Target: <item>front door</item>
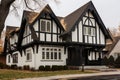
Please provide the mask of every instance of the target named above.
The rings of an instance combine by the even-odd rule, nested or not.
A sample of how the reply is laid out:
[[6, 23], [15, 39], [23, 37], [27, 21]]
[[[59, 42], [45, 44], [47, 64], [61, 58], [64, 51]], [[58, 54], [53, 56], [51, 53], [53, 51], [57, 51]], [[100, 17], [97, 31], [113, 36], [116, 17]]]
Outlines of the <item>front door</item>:
[[80, 53], [80, 48], [73, 47], [69, 47], [68, 50], [68, 54], [67, 65], [72, 66], [80, 66], [82, 63], [82, 53]]

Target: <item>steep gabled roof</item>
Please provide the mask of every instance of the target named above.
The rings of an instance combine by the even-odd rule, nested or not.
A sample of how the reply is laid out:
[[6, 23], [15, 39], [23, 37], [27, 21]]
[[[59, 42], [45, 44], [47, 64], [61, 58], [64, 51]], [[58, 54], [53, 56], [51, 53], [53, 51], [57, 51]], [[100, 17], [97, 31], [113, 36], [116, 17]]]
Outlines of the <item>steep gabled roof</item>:
[[[116, 36], [115, 38], [114, 36], [114, 42], [113, 40], [112, 44], [107, 45], [108, 51], [107, 55], [109, 55], [113, 50], [115, 51], [116, 50], [116, 53], [118, 51], [119, 47], [115, 47], [115, 46], [120, 44], [119, 42], [120, 40], [120, 36]], [[115, 50], [114, 50], [114, 49], [115, 49]]]
[[23, 18], [25, 18], [27, 23], [30, 24], [31, 23], [38, 17], [39, 13], [28, 11], [24, 10], [23, 14]]
[[74, 30], [76, 24], [81, 20], [82, 20], [83, 15], [84, 17], [85, 12], [87, 12], [89, 10], [92, 12], [98, 24], [99, 25], [100, 25], [101, 30], [102, 30], [106, 37], [106, 38], [110, 38], [110, 37], [109, 33], [108, 33], [106, 28], [101, 19], [99, 15], [92, 2], [93, 1], [90, 1], [84, 5], [72, 13], [67, 16], [63, 18], [59, 17], [59, 19], [61, 23], [66, 31], [65, 33], [68, 33], [72, 31], [73, 30]]
[[[85, 10], [89, 5], [89, 3], [88, 3], [84, 5], [75, 11], [70, 14], [64, 18], [64, 25], [63, 25], [65, 29], [68, 31], [71, 29], [78, 20], [82, 15], [85, 11]], [[63, 24], [63, 22], [61, 23]], [[60, 19], [60, 18], [59, 17], [59, 19]], [[62, 18], [61, 19], [62, 21]]]
[[6, 34], [12, 33], [11, 32], [16, 30], [16, 29], [20, 27], [11, 26], [7, 26], [6, 29]]

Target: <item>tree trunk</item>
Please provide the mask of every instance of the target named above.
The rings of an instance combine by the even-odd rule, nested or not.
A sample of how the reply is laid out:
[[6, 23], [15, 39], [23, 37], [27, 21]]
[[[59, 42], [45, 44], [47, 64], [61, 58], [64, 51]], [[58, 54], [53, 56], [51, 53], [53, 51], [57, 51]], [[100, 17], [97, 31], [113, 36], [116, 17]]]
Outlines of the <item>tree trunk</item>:
[[0, 35], [1, 37], [1, 33], [4, 27], [5, 21], [9, 13], [10, 8], [11, 4], [16, 0], [1, 0], [0, 9]]

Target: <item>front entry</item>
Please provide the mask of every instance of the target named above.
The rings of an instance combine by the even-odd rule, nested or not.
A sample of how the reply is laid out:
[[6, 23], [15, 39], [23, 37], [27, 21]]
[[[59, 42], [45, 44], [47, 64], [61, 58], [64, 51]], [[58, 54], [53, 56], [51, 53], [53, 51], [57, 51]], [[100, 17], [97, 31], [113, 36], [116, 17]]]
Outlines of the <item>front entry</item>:
[[72, 66], [81, 66], [82, 64], [87, 65], [100, 65], [101, 63], [101, 57], [102, 55], [100, 54], [103, 54], [98, 51], [90, 48], [76, 47], [69, 47], [68, 50], [68, 54], [67, 65]]
[[82, 63], [82, 58], [81, 49], [78, 47], [69, 47], [68, 50], [68, 54], [67, 65], [72, 66], [80, 66]]

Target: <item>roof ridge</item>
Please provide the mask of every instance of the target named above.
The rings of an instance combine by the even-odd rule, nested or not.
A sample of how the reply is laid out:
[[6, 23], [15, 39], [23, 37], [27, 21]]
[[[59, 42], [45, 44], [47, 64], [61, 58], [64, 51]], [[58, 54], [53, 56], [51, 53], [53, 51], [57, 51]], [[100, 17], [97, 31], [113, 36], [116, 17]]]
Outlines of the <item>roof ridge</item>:
[[80, 9], [86, 6], [87, 5], [88, 7], [90, 3], [91, 5], [92, 1], [90, 1], [88, 2], [77, 9], [75, 10], [71, 13], [64, 17], [65, 18], [71, 15], [72, 14], [73, 14]]

